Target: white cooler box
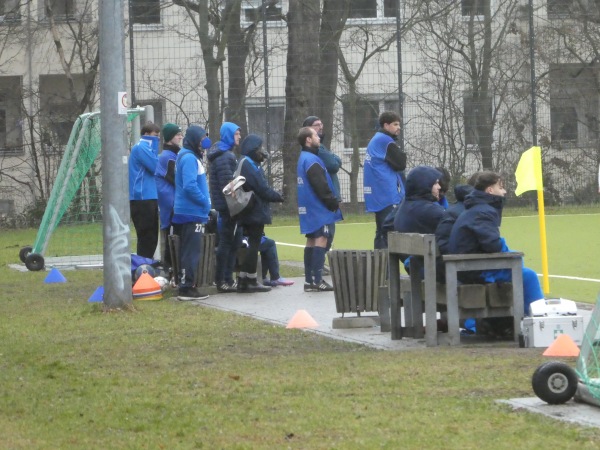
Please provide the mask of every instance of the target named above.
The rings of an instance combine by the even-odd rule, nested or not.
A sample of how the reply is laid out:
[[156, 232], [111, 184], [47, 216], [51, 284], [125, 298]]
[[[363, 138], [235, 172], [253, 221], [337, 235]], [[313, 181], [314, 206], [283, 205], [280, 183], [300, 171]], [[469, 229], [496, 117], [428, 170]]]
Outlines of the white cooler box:
[[575, 301], [559, 298], [553, 298], [549, 299], [543, 299], [530, 303], [530, 315], [534, 317], [547, 316], [568, 316], [577, 315], [577, 307]]
[[531, 317], [525, 317], [522, 322], [522, 330], [525, 347], [547, 347], [551, 345], [560, 334], [568, 334], [579, 347], [582, 342], [584, 334], [583, 317], [577, 314], [577, 307], [574, 301], [558, 298], [553, 299], [543, 299], [531, 303], [530, 308]]
[[547, 347], [551, 345], [560, 334], [568, 334], [579, 347], [582, 343], [584, 334], [583, 316], [574, 315], [568, 316], [527, 317], [522, 320], [522, 331], [524, 339], [524, 347]]

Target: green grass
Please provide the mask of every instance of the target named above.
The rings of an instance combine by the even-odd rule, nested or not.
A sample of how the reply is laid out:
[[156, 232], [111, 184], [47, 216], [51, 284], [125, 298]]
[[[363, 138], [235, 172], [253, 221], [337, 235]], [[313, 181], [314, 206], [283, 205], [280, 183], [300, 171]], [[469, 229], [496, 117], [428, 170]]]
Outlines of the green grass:
[[[495, 399], [532, 396], [529, 378], [543, 360], [542, 349], [516, 349], [510, 344], [384, 352], [211, 309], [168, 301], [135, 303], [135, 311], [106, 313], [86, 300], [103, 280], [101, 271], [68, 271], [66, 284], [44, 284], [45, 272], [17, 272], [6, 267], [17, 260], [18, 248], [31, 242], [34, 230], [0, 233], [0, 266], [4, 269], [0, 306], [0, 448], [21, 449], [198, 449], [399, 449], [479, 449], [598, 448], [600, 430], [580, 427], [499, 405]], [[560, 233], [549, 247], [552, 273], [560, 271], [581, 276], [598, 275], [593, 229], [598, 216], [558, 217], [547, 220], [549, 233]], [[512, 247], [528, 248], [528, 263], [537, 270], [534, 254], [538, 239], [536, 218], [506, 218], [502, 229]], [[368, 248], [373, 236], [373, 225], [339, 225], [337, 242], [352, 242], [351, 248]], [[271, 227], [268, 234], [286, 242], [304, 243], [297, 227]], [[583, 281], [564, 286], [565, 292], [577, 292]], [[280, 253], [294, 252], [292, 247], [280, 247]]]

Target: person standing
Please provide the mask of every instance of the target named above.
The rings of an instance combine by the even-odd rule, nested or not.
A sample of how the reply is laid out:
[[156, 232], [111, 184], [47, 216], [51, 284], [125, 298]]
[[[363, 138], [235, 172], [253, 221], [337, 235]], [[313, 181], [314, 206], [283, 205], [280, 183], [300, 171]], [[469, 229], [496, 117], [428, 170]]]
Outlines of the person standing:
[[265, 224], [270, 224], [272, 220], [269, 202], [283, 202], [283, 196], [268, 185], [261, 163], [268, 158], [268, 153], [262, 147], [263, 139], [254, 134], [249, 134], [241, 143], [241, 154], [244, 156], [240, 162], [241, 166], [240, 175], [246, 178], [243, 188], [246, 191], [253, 191], [256, 202], [252, 210], [240, 217], [239, 222], [243, 227], [244, 233], [248, 239], [248, 248], [241, 264], [237, 292], [263, 292], [271, 290], [271, 286], [265, 286], [258, 281], [257, 268], [258, 255]]
[[405, 152], [396, 144], [401, 128], [399, 115], [394, 112], [383, 112], [379, 117], [380, 128], [369, 142], [364, 163], [364, 171], [363, 186], [366, 211], [375, 213], [376, 231], [374, 242], [374, 249], [387, 249], [387, 233], [384, 229], [383, 225], [386, 218], [393, 208], [401, 202], [404, 196], [402, 173], [405, 169], [407, 157]]
[[203, 251], [202, 244], [205, 225], [208, 221], [211, 205], [205, 167], [202, 161], [204, 154], [203, 142], [207, 135], [205, 130], [199, 126], [193, 125], [187, 129], [183, 142], [183, 148], [179, 151], [176, 162], [174, 212], [172, 222], [178, 226], [181, 241], [179, 285], [177, 298], [181, 301], [190, 301], [208, 298], [208, 296], [198, 291], [196, 275], [199, 262]]
[[339, 206], [339, 202], [334, 194], [332, 181], [322, 160], [317, 156], [320, 143], [319, 136], [313, 128], [304, 127], [299, 130], [298, 137], [298, 143], [302, 146], [297, 167], [297, 191], [300, 232], [306, 236], [306, 245], [304, 251], [305, 282], [304, 287], [304, 292], [332, 291], [333, 287], [321, 278], [324, 265], [330, 224], [342, 220], [342, 216]]
[[137, 255], [153, 259], [158, 242], [159, 224], [156, 181], [154, 175], [158, 161], [159, 135], [160, 129], [155, 123], [147, 123], [142, 128], [140, 141], [131, 149], [128, 166], [129, 182], [129, 195], [131, 216], [137, 236]]
[[[342, 165], [342, 161], [340, 157], [335, 154], [325, 147], [323, 143], [325, 137], [323, 133], [323, 122], [316, 116], [308, 116], [303, 123], [303, 127], [312, 127], [317, 133], [321, 143], [319, 147], [317, 155], [322, 159], [326, 169], [330, 176], [333, 184], [333, 191], [340, 205], [342, 201], [340, 185], [339, 179], [337, 174]], [[329, 236], [327, 246], [327, 252], [331, 249], [335, 233], [335, 223], [331, 223], [329, 226]]]
[[218, 292], [237, 292], [237, 285], [232, 278], [238, 250], [241, 246], [242, 236], [242, 230], [237, 226], [237, 222], [231, 218], [223, 192], [223, 188], [232, 180], [237, 167], [237, 161], [233, 150], [240, 142], [241, 134], [240, 127], [230, 122], [224, 122], [220, 130], [220, 139], [208, 153], [209, 169], [210, 194], [214, 207], [219, 212], [220, 224], [218, 231], [218, 245], [216, 255], [216, 267], [215, 280]]
[[162, 127], [163, 145], [163, 149], [158, 157], [158, 161], [155, 173], [155, 178], [157, 190], [160, 225], [161, 240], [163, 245], [162, 256], [164, 269], [169, 273], [172, 265], [169, 249], [168, 235], [172, 234], [172, 223], [173, 209], [175, 190], [175, 167], [177, 155], [180, 149], [183, 136], [182, 130], [178, 125], [171, 123], [167, 123]]

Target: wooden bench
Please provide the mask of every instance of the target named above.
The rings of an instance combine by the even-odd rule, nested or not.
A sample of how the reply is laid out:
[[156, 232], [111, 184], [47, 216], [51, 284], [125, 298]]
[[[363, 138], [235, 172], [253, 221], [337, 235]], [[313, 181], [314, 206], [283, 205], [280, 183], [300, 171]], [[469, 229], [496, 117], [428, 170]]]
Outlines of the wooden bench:
[[[518, 252], [468, 255], [447, 255], [443, 256], [446, 272], [446, 284], [442, 285], [436, 282], [436, 259], [437, 251], [434, 235], [390, 232], [388, 236], [388, 245], [390, 272], [390, 308], [392, 339], [400, 339], [404, 336], [422, 338], [424, 333], [427, 346], [434, 346], [445, 341], [451, 345], [460, 344], [460, 319], [471, 317], [475, 318], [512, 316], [514, 320], [514, 338], [517, 343], [521, 321], [523, 314], [522, 261], [523, 254]], [[499, 284], [458, 284], [457, 272], [473, 270], [506, 269], [512, 270], [512, 283]], [[400, 254], [420, 256], [422, 258], [411, 258], [411, 277], [401, 281], [400, 272]], [[437, 330], [437, 312], [445, 308], [447, 312], [448, 332], [446, 336], [441, 336]], [[404, 306], [405, 327], [401, 326], [401, 306]], [[423, 327], [423, 303], [425, 307], [425, 331]], [[420, 273], [424, 273], [424, 280], [421, 279]]]
[[379, 312], [379, 301], [380, 287], [386, 285], [387, 273], [387, 252], [383, 250], [332, 250], [328, 254], [331, 275], [337, 312], [343, 314], [348, 313], [356, 313], [358, 317], [363, 312]]

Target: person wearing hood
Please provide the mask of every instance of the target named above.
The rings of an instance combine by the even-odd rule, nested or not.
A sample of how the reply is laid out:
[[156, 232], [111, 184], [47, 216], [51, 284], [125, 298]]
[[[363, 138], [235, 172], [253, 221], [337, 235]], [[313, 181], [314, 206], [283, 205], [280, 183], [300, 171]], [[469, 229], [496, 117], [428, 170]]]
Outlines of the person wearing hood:
[[208, 221], [211, 208], [211, 205], [205, 167], [202, 161], [205, 149], [211, 146], [205, 130], [199, 126], [193, 125], [187, 129], [183, 142], [183, 148], [178, 152], [175, 171], [175, 188], [174, 211], [172, 222], [178, 229], [181, 243], [178, 297], [179, 301], [190, 301], [204, 299], [208, 297], [197, 289], [196, 271], [203, 251], [202, 242], [205, 225]]
[[[323, 132], [323, 124], [320, 118], [316, 116], [308, 116], [301, 126], [313, 128], [317, 133], [321, 143], [319, 147], [317, 155], [322, 159], [326, 169], [330, 176], [332, 181], [334, 193], [340, 205], [342, 201], [341, 192], [339, 179], [337, 174], [342, 165], [342, 159], [324, 146], [324, 142], [325, 136]], [[330, 225], [330, 232], [327, 245], [327, 251], [330, 250], [334, 239], [335, 231], [335, 222]]]
[[410, 171], [406, 180], [406, 195], [404, 200], [400, 205], [394, 219], [394, 230], [399, 232], [410, 233], [433, 234], [435, 231], [444, 213], [444, 208], [438, 203], [440, 198], [440, 179], [442, 175], [439, 171], [432, 167], [426, 166], [417, 166]]
[[155, 123], [147, 123], [142, 127], [140, 140], [131, 150], [128, 163], [129, 187], [129, 194], [131, 217], [137, 236], [137, 247], [136, 252], [140, 257], [153, 258], [158, 242], [159, 225], [158, 216], [157, 189], [154, 174], [157, 167], [160, 129]]
[[[465, 197], [464, 203], [465, 211], [459, 215], [452, 229], [448, 246], [449, 253], [455, 254], [493, 253], [510, 251], [504, 239], [500, 235], [500, 229], [504, 199], [506, 192], [500, 175], [490, 171], [482, 171], [477, 174], [474, 181], [474, 190]], [[459, 280], [464, 283], [477, 283], [510, 282], [512, 278], [510, 269], [498, 269], [496, 270], [474, 271], [467, 271], [459, 272]], [[537, 275], [533, 270], [523, 266], [524, 312], [529, 315], [529, 305], [534, 301], [544, 298]]]
[[219, 215], [218, 242], [219, 242], [216, 253], [216, 263], [215, 280], [218, 292], [237, 292], [237, 285], [232, 278], [238, 250], [241, 246], [243, 236], [241, 228], [237, 226], [237, 222], [231, 218], [223, 192], [223, 188], [234, 178], [234, 174], [237, 168], [237, 161], [233, 149], [239, 144], [241, 137], [240, 127], [230, 122], [224, 122], [220, 129], [220, 140], [211, 149], [208, 154], [209, 168], [210, 194], [213, 204]]
[[158, 158], [158, 162], [154, 173], [157, 190], [161, 237], [163, 246], [162, 253], [163, 266], [169, 273], [172, 265], [168, 242], [168, 235], [173, 233], [171, 220], [173, 215], [173, 208], [175, 192], [175, 166], [177, 155], [179, 151], [183, 137], [182, 129], [177, 125], [172, 123], [168, 123], [163, 126], [161, 133], [163, 137], [163, 149]]
[[407, 156], [396, 143], [401, 130], [400, 117], [396, 112], [383, 112], [379, 117], [380, 128], [368, 144], [364, 164], [364, 171], [363, 186], [366, 211], [375, 213], [376, 231], [374, 242], [374, 249], [387, 249], [387, 233], [384, 229], [383, 225], [386, 218], [396, 205], [400, 204], [404, 196], [403, 173], [406, 167]]
[[300, 231], [306, 238], [304, 253], [305, 283], [304, 292], [315, 292], [332, 291], [333, 287], [322, 278], [322, 273], [326, 256], [330, 224], [342, 220], [342, 215], [339, 207], [339, 203], [333, 191], [333, 184], [322, 160], [317, 155], [320, 144], [320, 140], [316, 131], [310, 127], [304, 127], [299, 130], [298, 137], [298, 143], [302, 146], [297, 166], [297, 195]]
[[240, 217], [239, 222], [243, 227], [245, 235], [248, 239], [248, 247], [244, 258], [241, 262], [237, 288], [237, 292], [263, 292], [271, 290], [271, 286], [265, 286], [258, 281], [257, 270], [258, 255], [265, 224], [270, 224], [272, 220], [270, 202], [284, 202], [283, 196], [268, 185], [261, 163], [268, 158], [268, 153], [262, 146], [263, 142], [262, 138], [254, 134], [249, 134], [241, 143], [241, 154], [242, 154], [240, 175], [246, 178], [243, 188], [246, 191], [253, 191], [255, 195], [255, 203], [253, 209]]
[[458, 217], [465, 209], [464, 203], [465, 197], [473, 191], [473, 186], [468, 184], [464, 185], [462, 184], [454, 186], [454, 195], [456, 199], [455, 203], [450, 205], [446, 210], [442, 218], [435, 231], [437, 245], [442, 255], [449, 253], [448, 245], [452, 228]]

